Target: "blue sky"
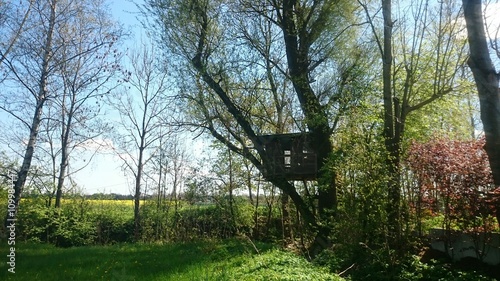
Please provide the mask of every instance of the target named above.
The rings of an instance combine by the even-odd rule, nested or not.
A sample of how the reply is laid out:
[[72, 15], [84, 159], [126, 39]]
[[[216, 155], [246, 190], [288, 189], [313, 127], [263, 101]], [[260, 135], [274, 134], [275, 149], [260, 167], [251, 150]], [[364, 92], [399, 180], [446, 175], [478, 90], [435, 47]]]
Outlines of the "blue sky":
[[[138, 20], [137, 21], [137, 16], [138, 10], [135, 3], [141, 4], [144, 2], [141, 0], [134, 0], [133, 2], [129, 0], [110, 0], [109, 5], [111, 8], [111, 13], [115, 20], [123, 24], [125, 28], [130, 29], [135, 33], [139, 33], [142, 29]], [[133, 45], [134, 36], [132, 36], [130, 42]]]
[[[131, 194], [131, 188], [124, 173], [121, 169], [122, 164], [120, 159], [113, 155], [111, 151], [105, 149], [102, 153], [97, 153], [87, 167], [75, 174], [74, 178], [77, 184], [82, 187], [84, 192], [89, 194], [98, 192], [109, 193]], [[115, 0], [109, 2], [113, 18], [122, 24], [126, 30], [130, 30], [132, 34], [125, 43], [124, 49], [133, 49], [136, 45], [136, 40], [140, 40], [142, 28], [136, 17], [138, 10], [135, 4], [128, 0]], [[144, 1], [133, 1], [137, 3], [141, 3]], [[79, 162], [76, 166], [83, 163]]]

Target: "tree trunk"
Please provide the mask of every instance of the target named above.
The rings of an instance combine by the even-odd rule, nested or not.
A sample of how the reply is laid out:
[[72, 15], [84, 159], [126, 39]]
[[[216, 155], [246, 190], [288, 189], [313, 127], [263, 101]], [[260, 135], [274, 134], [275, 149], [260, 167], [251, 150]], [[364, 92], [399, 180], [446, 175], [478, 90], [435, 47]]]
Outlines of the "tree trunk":
[[282, 193], [280, 197], [282, 214], [282, 237], [285, 244], [289, 242], [292, 238], [291, 223], [289, 208], [289, 196], [283, 193]]
[[[325, 165], [331, 156], [333, 149], [332, 143], [330, 139], [331, 135], [331, 129], [328, 120], [328, 116], [311, 86], [309, 79], [309, 64], [310, 60], [309, 55], [310, 42], [307, 42], [306, 38], [299, 37], [295, 20], [295, 1], [284, 1], [283, 6], [283, 15], [281, 24], [285, 45], [288, 66], [292, 83], [297, 96], [306, 119], [306, 123], [311, 136], [311, 145], [315, 148], [317, 153], [318, 183], [318, 213], [319, 217], [316, 217], [307, 206], [307, 205], [299, 195], [300, 200], [296, 200], [291, 196], [292, 201], [296, 204], [297, 208], [304, 208], [304, 210], [299, 210], [303, 218], [316, 234], [315, 240], [311, 245], [309, 249], [310, 256], [314, 257], [322, 250], [329, 247], [331, 243], [330, 239], [331, 227], [330, 223], [336, 214], [337, 204], [337, 195], [335, 179], [336, 177], [335, 172]], [[309, 217], [304, 216], [305, 213]]]
[[137, 167], [137, 171], [135, 179], [135, 183], [134, 204], [134, 237], [135, 241], [139, 241], [140, 237], [141, 222], [140, 215], [140, 203], [141, 189], [141, 185], [143, 165], [143, 156], [144, 150], [143, 145], [144, 141], [141, 137], [141, 146], [139, 149], [139, 157]]
[[400, 106], [398, 100], [393, 97], [392, 78], [392, 30], [393, 26], [392, 17], [392, 5], [391, 0], [382, 0], [382, 10], [384, 21], [383, 56], [383, 90], [384, 112], [384, 129], [385, 145], [387, 153], [387, 157], [386, 161], [389, 177], [387, 185], [388, 189], [387, 216], [388, 221], [389, 239], [393, 247], [398, 247], [400, 239], [400, 181], [400, 150], [403, 120], [400, 120], [401, 114]]
[[69, 161], [69, 152], [68, 148], [70, 140], [70, 130], [73, 118], [75, 101], [73, 97], [70, 108], [68, 112], [67, 120], [63, 117], [67, 115], [66, 114], [64, 104], [64, 98], [63, 101], [62, 116], [63, 116], [61, 139], [61, 157], [59, 173], [57, 181], [56, 196], [55, 207], [58, 208], [61, 206], [62, 194], [62, 190], [63, 188]]
[[30, 132], [30, 136], [26, 148], [24, 156], [22, 165], [20, 169], [17, 174], [17, 179], [14, 183], [14, 212], [9, 211], [6, 217], [5, 222], [5, 226], [8, 225], [8, 221], [14, 221], [16, 218], [18, 209], [22, 195], [22, 191], [27, 179], [28, 173], [30, 169], [33, 156], [38, 133], [39, 128], [41, 121], [42, 110], [45, 99], [44, 99], [38, 103], [33, 117]]
[[494, 181], [496, 187], [500, 187], [500, 104], [499, 77], [490, 57], [487, 40], [484, 27], [481, 0], [463, 0], [464, 15], [466, 23], [470, 53], [468, 64], [472, 71], [478, 92], [480, 104], [481, 118], [486, 140], [485, 149], [488, 155]]
[[[333, 171], [329, 171], [325, 165], [332, 153], [331, 130], [328, 120], [328, 116], [311, 86], [309, 79], [309, 46], [307, 42], [302, 42], [299, 40], [297, 28], [295, 21], [295, 1], [284, 1], [283, 7], [282, 28], [289, 71], [293, 86], [306, 119], [306, 123], [311, 135], [312, 146], [317, 150], [317, 166], [319, 170], [318, 176], [319, 192], [319, 199], [318, 206], [320, 218], [327, 220], [335, 213], [337, 204], [335, 176]], [[299, 38], [303, 40], [306, 38]]]
[[8, 212], [5, 221], [5, 225], [7, 225], [8, 220], [13, 220], [17, 217], [17, 212], [22, 195], [22, 191], [27, 179], [28, 173], [30, 169], [38, 134], [44, 105], [48, 98], [47, 81], [49, 74], [49, 61], [51, 60], [51, 56], [54, 28], [56, 20], [56, 7], [57, 1], [52, 1], [50, 4], [51, 9], [50, 14], [47, 33], [43, 49], [43, 54], [39, 84], [38, 94], [36, 99], [37, 101], [30, 128], [30, 133], [24, 156], [22, 165], [17, 174], [17, 179], [14, 184], [14, 189], [15, 203], [14, 212]]
[[56, 192], [55, 204], [55, 208], [59, 208], [61, 206], [62, 196], [62, 191], [64, 184], [64, 183], [66, 176], [66, 172], [68, 164], [67, 149], [63, 148], [63, 150], [61, 154], [62, 159], [61, 160], [60, 168], [58, 178]]
[[252, 172], [250, 167], [247, 161], [244, 161], [244, 163], [246, 170], [246, 182], [248, 190], [249, 198], [250, 202], [252, 206], [255, 206], [252, 189]]
[[488, 156], [494, 183], [496, 190], [491, 193], [492, 199], [491, 201], [496, 210], [496, 217], [500, 226], [500, 102], [499, 77], [490, 57], [483, 19], [481, 0], [463, 0], [464, 15], [466, 23], [470, 53], [468, 64], [472, 71], [478, 92], [481, 116], [486, 143], [484, 148]]
[[233, 193], [234, 189], [234, 177], [232, 153], [230, 149], [228, 149], [228, 154], [229, 176], [228, 197], [229, 195], [228, 201], [230, 214], [231, 218], [231, 222], [232, 226], [236, 226], [236, 220], [234, 208], [234, 197]]
[[262, 234], [258, 232], [259, 228], [259, 211], [258, 213], [259, 205], [260, 187], [260, 183], [261, 182], [257, 183], [256, 198], [254, 208], [254, 230], [253, 232], [254, 238], [257, 238]]

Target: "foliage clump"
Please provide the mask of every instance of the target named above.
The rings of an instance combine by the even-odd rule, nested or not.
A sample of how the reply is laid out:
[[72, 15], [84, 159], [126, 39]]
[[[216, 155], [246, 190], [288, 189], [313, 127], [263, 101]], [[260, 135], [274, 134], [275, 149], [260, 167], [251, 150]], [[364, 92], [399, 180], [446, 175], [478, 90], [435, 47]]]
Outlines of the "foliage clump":
[[498, 217], [498, 197], [495, 193], [491, 171], [488, 162], [488, 158], [484, 148], [484, 140], [461, 141], [441, 139], [443, 140], [435, 140], [425, 143], [413, 143], [409, 149], [408, 164], [418, 180], [418, 188], [417, 193], [419, 197], [415, 207], [417, 214], [429, 209], [433, 214], [444, 213], [444, 228], [450, 229], [454, 226], [467, 231], [491, 231], [494, 226], [491, 215], [496, 212]]
[[280, 250], [273, 250], [263, 254], [254, 256], [254, 257], [248, 260], [246, 264], [242, 264], [232, 275], [230, 280], [260, 280], [305, 281], [314, 281], [318, 280], [331, 281], [344, 280], [336, 275], [329, 273], [323, 268], [313, 266], [304, 259], [289, 252], [285, 252]]

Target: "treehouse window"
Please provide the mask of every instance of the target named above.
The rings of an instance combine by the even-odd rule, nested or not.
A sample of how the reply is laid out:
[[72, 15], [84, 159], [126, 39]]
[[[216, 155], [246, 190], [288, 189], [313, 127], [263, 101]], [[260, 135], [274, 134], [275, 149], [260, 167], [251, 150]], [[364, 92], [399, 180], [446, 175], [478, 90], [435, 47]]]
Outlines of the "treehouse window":
[[284, 156], [285, 154], [284, 161], [285, 168], [291, 168], [291, 151], [289, 150], [284, 150]]

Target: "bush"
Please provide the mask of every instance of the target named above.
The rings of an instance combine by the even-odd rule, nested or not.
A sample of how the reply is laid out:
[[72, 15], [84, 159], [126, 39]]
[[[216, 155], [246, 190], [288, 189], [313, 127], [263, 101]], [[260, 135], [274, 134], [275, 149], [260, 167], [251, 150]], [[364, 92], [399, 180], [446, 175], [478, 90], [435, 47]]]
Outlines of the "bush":
[[133, 218], [128, 218], [115, 213], [99, 213], [95, 215], [94, 219], [96, 231], [96, 243], [104, 245], [107, 244], [112, 244], [122, 242], [130, 242], [133, 240], [134, 232], [134, 223]]
[[95, 228], [93, 223], [89, 217], [81, 218], [75, 217], [70, 214], [57, 214], [57, 211], [56, 214], [53, 218], [52, 223], [54, 230], [52, 237], [52, 241], [56, 246], [61, 247], [68, 247], [89, 245], [93, 245], [96, 237], [95, 232]]
[[477, 270], [463, 270], [452, 264], [441, 261], [432, 260], [428, 263], [422, 262], [419, 256], [411, 255], [404, 257], [397, 261], [388, 259], [389, 255], [385, 249], [365, 251], [361, 248], [357, 249], [352, 247], [340, 246], [332, 250], [327, 250], [322, 252], [313, 262], [319, 265], [327, 267], [331, 271], [337, 273], [343, 272], [351, 280], [406, 280], [411, 281], [415, 280], [436, 281], [448, 281], [460, 280], [469, 281], [496, 280]]
[[[63, 247], [78, 246], [96, 244], [110, 244], [122, 242], [130, 242], [134, 240], [134, 225], [132, 211], [132, 205], [114, 204], [117, 202], [94, 202], [90, 200], [78, 199], [64, 200], [61, 208], [47, 207], [45, 200], [39, 199], [24, 199], [18, 215], [19, 235], [19, 240], [51, 243]], [[141, 236], [143, 241], [186, 241], [207, 238], [229, 238], [241, 233], [250, 234], [254, 227], [253, 210], [252, 205], [242, 199], [237, 199], [233, 204], [233, 212], [230, 211], [228, 202], [223, 199], [216, 204], [199, 206], [184, 206], [180, 205], [176, 213], [170, 204], [158, 207], [154, 201], [149, 201], [141, 205]]]
[[100, 244], [109, 244], [119, 242], [127, 242], [131, 241], [133, 233], [133, 218], [124, 215], [120, 210], [111, 208], [101, 209], [97, 212], [93, 211], [93, 207], [87, 200], [73, 200], [65, 202], [61, 208], [47, 207], [42, 200], [30, 200], [23, 201], [18, 213], [18, 236], [19, 240], [51, 243], [60, 247], [67, 247]]
[[18, 213], [19, 238], [22, 240], [42, 242], [52, 243], [58, 246], [65, 247], [88, 245], [93, 244], [95, 239], [95, 230], [93, 222], [88, 214], [74, 207], [68, 208], [62, 208], [58, 209], [44, 206], [44, 203], [38, 202], [30, 202], [29, 208], [22, 205]]
[[453, 267], [449, 264], [446, 264], [433, 260], [429, 263], [423, 263], [418, 256], [410, 256], [400, 265], [396, 272], [398, 275], [399, 280], [424, 280], [428, 281], [449, 280], [478, 281], [485, 280], [495, 280], [476, 271], [464, 271]]
[[[248, 234], [252, 231], [254, 222], [253, 217], [253, 207], [247, 202], [243, 200], [236, 200], [233, 204], [233, 211], [231, 212], [228, 202], [223, 199], [216, 204], [199, 206], [188, 206], [180, 208], [176, 212], [172, 210], [165, 219], [168, 220], [171, 231], [169, 236], [172, 240], [181, 241], [186, 241], [203, 238], [229, 238], [242, 233]], [[149, 216], [155, 213], [150, 210], [146, 212]], [[146, 231], [154, 226], [150, 225], [145, 228]]]
[[29, 202], [30, 204], [29, 209], [26, 205], [27, 202], [21, 202], [24, 203], [20, 206], [17, 217], [18, 220], [17, 227], [18, 232], [16, 237], [20, 240], [40, 242], [49, 242], [53, 231], [52, 220], [55, 215], [55, 210], [45, 207], [43, 203], [37, 202]]
[[236, 233], [236, 225], [231, 219], [230, 215], [222, 209], [216, 206], [206, 206], [208, 207], [188, 208], [184, 209], [175, 214], [173, 219], [174, 223], [174, 228], [177, 230], [176, 237], [182, 240], [190, 240], [196, 238], [226, 238], [233, 237]]
[[352, 245], [343, 244], [341, 245], [337, 245], [333, 248], [324, 250], [313, 260], [313, 263], [328, 268], [332, 272], [339, 273], [345, 270], [354, 264], [363, 264], [367, 254], [362, 251], [361, 247], [356, 247]]

